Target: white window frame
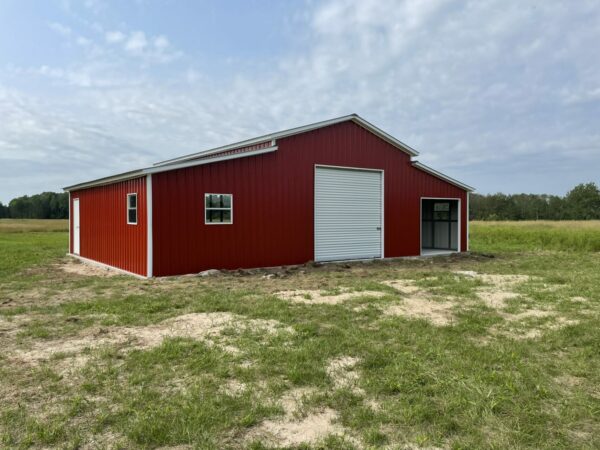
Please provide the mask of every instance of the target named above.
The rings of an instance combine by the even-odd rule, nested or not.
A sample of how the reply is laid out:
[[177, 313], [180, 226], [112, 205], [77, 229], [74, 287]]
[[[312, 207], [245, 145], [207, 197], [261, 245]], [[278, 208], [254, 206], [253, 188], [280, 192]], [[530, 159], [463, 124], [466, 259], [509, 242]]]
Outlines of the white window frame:
[[[137, 225], [138, 223], [138, 197], [137, 193], [129, 193], [127, 194], [126, 207], [126, 214], [127, 224], [130, 225]], [[136, 221], [134, 222], [130, 222], [129, 218], [129, 214], [130, 210], [135, 210], [136, 212]], [[129, 202], [130, 197], [135, 197], [136, 199], [136, 204], [135, 208], [130, 207], [130, 200]]]
[[[204, 221], [205, 225], [232, 225], [234, 217], [233, 214], [233, 194], [229, 193], [205, 193], [203, 202], [204, 206]], [[225, 196], [225, 195], [230, 197], [230, 208], [222, 208], [206, 207], [206, 198], [211, 195], [221, 195]], [[210, 210], [230, 211], [230, 215], [231, 219], [230, 222], [208, 222], [206, 216], [206, 212]]]

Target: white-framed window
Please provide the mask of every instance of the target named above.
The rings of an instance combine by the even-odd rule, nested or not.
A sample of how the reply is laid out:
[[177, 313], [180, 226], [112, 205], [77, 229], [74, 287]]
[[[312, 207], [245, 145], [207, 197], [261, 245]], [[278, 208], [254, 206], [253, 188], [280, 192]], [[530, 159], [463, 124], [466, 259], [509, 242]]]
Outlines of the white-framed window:
[[131, 224], [136, 225], [137, 223], [137, 193], [128, 193], [127, 196], [127, 224]]
[[232, 194], [221, 194], [205, 193], [205, 224], [233, 224], [233, 198]]

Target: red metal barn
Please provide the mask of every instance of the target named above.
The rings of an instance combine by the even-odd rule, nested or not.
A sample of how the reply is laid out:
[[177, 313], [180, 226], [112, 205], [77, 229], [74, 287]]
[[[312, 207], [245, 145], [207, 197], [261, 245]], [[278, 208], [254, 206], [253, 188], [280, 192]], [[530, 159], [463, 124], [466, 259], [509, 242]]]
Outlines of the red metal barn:
[[350, 115], [253, 139], [155, 164], [150, 167], [64, 188], [70, 193], [70, 254], [147, 277], [193, 273], [212, 268], [226, 269], [264, 267], [304, 263], [311, 260], [326, 261], [423, 255], [468, 250], [468, 195], [472, 188], [413, 160], [416, 151], [356, 115]]

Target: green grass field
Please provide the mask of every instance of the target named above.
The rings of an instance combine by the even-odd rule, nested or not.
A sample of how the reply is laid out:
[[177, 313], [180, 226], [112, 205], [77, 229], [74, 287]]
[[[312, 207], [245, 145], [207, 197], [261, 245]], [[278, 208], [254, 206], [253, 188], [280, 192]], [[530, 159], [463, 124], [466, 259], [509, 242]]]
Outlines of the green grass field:
[[472, 255], [302, 267], [279, 270], [224, 273], [209, 277], [181, 277], [141, 280], [87, 267], [65, 257], [67, 242], [64, 223], [0, 222], [0, 448], [85, 448], [254, 449], [277, 448], [308, 449], [513, 449], [600, 449], [600, 223], [471, 223]]

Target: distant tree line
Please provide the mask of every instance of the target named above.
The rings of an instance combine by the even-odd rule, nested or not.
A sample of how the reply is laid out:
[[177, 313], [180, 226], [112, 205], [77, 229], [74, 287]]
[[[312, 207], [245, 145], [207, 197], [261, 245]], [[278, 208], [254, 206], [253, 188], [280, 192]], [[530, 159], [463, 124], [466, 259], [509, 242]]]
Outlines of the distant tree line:
[[[499, 193], [487, 195], [471, 194], [470, 199], [470, 218], [474, 220], [579, 220], [600, 219], [600, 190], [595, 183], [578, 184], [563, 197], [543, 194], [516, 194], [508, 195]], [[10, 201], [8, 205], [3, 205], [0, 201], [0, 218], [64, 219], [68, 218], [68, 193], [45, 192], [37, 195], [19, 197]]]
[[600, 191], [596, 183], [586, 183], [577, 185], [563, 197], [543, 194], [518, 194], [508, 195], [499, 193], [487, 195], [471, 194], [470, 199], [470, 218], [474, 220], [581, 220], [600, 219]]
[[24, 196], [16, 198], [10, 201], [8, 205], [3, 205], [0, 201], [0, 218], [20, 218], [43, 219], [64, 219], [68, 218], [68, 193], [63, 193], [46, 192], [30, 196]]

